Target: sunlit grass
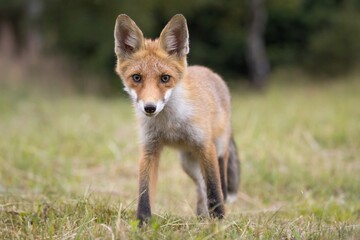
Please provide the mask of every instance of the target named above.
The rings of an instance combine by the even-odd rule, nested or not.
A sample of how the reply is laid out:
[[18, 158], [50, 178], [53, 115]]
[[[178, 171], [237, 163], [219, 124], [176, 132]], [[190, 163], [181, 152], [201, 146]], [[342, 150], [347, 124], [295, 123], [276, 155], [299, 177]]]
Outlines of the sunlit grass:
[[195, 186], [183, 172], [174, 151], [167, 149], [162, 158], [153, 220], [146, 229], [138, 229], [135, 214], [137, 191], [137, 162], [139, 150], [136, 124], [129, 99], [122, 97], [106, 99], [90, 96], [54, 93], [43, 90], [18, 90], [2, 88], [0, 94], [0, 236], [5, 239], [32, 238], [37, 239], [100, 238], [193, 239], [256, 239], [260, 238], [289, 239], [360, 239], [360, 82], [357, 76], [341, 81], [315, 84], [304, 80], [302, 76], [279, 74], [273, 77], [273, 83], [265, 94], [251, 93], [241, 86], [232, 93], [234, 135], [239, 146], [242, 163], [242, 181], [238, 202], [227, 206], [227, 218], [222, 221], [195, 218]]

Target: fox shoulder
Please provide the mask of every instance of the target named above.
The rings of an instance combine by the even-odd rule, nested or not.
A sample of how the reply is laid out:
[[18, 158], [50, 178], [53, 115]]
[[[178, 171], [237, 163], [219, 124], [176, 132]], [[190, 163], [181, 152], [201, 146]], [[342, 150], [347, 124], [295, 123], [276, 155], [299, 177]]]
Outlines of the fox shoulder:
[[214, 94], [214, 96], [224, 96], [221, 98], [227, 98], [229, 99], [225, 101], [230, 101], [230, 95], [229, 90], [225, 82], [221, 77], [221, 76], [216, 73], [210, 69], [206, 67], [197, 65], [193, 66], [189, 66], [187, 71], [187, 75], [186, 78], [196, 85], [196, 88], [201, 88], [201, 89], [205, 88], [208, 89], [209, 93]]

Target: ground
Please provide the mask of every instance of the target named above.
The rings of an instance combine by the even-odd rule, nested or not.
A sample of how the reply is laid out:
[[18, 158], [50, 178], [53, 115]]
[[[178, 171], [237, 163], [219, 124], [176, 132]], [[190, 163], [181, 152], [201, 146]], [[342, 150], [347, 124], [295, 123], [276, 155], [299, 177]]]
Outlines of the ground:
[[147, 227], [138, 230], [135, 215], [137, 195], [137, 169], [139, 150], [136, 123], [130, 101], [127, 97], [121, 96], [104, 98], [90, 95], [42, 89], [38, 87], [15, 87], [4, 84], [0, 90], [0, 238], [9, 239], [194, 239], [360, 239], [360, 76], [356, 75], [335, 81], [317, 81], [297, 72], [285, 72], [273, 75], [269, 89], [262, 93], [254, 93], [242, 85], [232, 82], [233, 122], [235, 139], [238, 144], [242, 161], [241, 170], [241, 184], [237, 202], [226, 205], [227, 215], [224, 220], [199, 219], [195, 215], [195, 186], [183, 172], [175, 152], [169, 149], [162, 155], [158, 187], [152, 220]]

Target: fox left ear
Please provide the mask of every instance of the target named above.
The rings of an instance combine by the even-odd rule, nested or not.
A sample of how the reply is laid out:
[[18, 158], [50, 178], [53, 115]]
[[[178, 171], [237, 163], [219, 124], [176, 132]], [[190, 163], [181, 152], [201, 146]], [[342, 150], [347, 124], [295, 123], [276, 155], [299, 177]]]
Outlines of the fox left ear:
[[120, 14], [117, 18], [114, 32], [115, 42], [115, 52], [118, 57], [124, 58], [130, 56], [138, 50], [144, 45], [144, 39], [143, 34], [134, 21], [128, 16], [124, 14]]
[[186, 21], [185, 17], [181, 14], [176, 14], [178, 15], [173, 16], [166, 26], [165, 26], [160, 35], [160, 46], [167, 52], [171, 55], [175, 54], [180, 57], [185, 57], [189, 52], [189, 35]]

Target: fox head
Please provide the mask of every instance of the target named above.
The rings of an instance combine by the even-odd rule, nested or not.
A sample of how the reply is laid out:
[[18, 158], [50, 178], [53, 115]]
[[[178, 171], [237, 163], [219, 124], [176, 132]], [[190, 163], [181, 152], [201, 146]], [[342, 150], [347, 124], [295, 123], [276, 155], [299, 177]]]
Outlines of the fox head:
[[159, 38], [155, 40], [145, 39], [142, 32], [131, 18], [124, 14], [120, 14], [117, 18], [114, 32], [115, 42], [115, 51], [117, 58], [116, 72], [122, 80], [125, 88], [133, 100], [136, 108], [149, 117], [155, 116], [161, 112], [170, 98], [176, 85], [181, 81], [184, 76], [187, 65], [186, 57], [189, 52], [188, 30], [185, 17], [180, 14], [175, 15], [168, 23], [162, 31]]

